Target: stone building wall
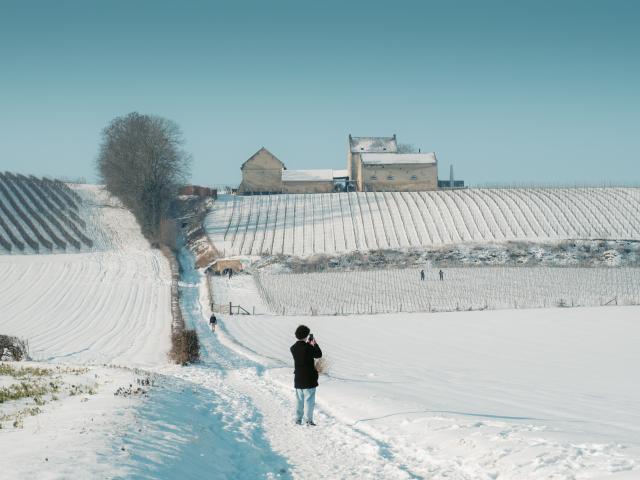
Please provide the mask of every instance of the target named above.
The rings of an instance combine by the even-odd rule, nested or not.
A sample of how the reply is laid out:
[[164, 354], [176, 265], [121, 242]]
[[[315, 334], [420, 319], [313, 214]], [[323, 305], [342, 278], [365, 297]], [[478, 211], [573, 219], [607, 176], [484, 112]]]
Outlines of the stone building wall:
[[359, 173], [358, 184], [358, 189], [362, 191], [417, 191], [434, 190], [438, 188], [437, 173], [437, 168], [436, 164], [429, 165], [419, 164], [375, 165], [361, 164], [361, 169]]
[[242, 172], [242, 181], [239, 188], [239, 194], [250, 193], [278, 193], [282, 192], [282, 172], [284, 165], [281, 161], [267, 150], [263, 148], [246, 161], [241, 168]]
[[298, 182], [294, 181], [286, 181], [282, 183], [283, 187], [282, 192], [285, 193], [329, 193], [333, 192], [333, 181], [300, 181]]

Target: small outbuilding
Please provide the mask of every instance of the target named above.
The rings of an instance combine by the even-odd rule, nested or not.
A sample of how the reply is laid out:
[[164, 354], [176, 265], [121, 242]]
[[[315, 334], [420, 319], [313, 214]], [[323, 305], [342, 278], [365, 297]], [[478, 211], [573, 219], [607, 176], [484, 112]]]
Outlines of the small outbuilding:
[[213, 262], [207, 269], [211, 271], [220, 274], [231, 269], [235, 274], [243, 270], [243, 267], [241, 261], [236, 259], [218, 259]]
[[315, 169], [313, 170], [284, 170], [282, 173], [282, 193], [328, 193], [334, 191], [334, 171], [330, 169]]

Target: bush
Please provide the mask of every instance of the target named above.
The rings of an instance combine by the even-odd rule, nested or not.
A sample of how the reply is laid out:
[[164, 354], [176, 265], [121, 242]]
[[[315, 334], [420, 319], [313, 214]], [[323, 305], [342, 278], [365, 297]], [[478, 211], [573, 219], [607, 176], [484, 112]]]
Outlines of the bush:
[[178, 364], [184, 365], [198, 361], [200, 359], [199, 354], [199, 340], [195, 330], [183, 330], [172, 334], [172, 348], [170, 352], [170, 357], [172, 361]]
[[15, 337], [4, 335], [0, 335], [0, 360], [19, 361], [29, 359], [28, 350], [28, 343], [25, 341]]
[[160, 244], [168, 247], [173, 251], [177, 251], [177, 243], [178, 231], [176, 221], [172, 219], [167, 218], [163, 218], [160, 223], [159, 232], [159, 240]]

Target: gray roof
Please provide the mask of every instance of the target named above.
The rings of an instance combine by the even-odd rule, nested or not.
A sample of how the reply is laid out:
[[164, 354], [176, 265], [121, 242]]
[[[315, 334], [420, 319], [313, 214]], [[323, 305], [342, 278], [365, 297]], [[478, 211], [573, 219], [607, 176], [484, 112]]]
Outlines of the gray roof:
[[405, 154], [395, 153], [363, 153], [361, 156], [363, 164], [374, 165], [397, 164], [437, 164], [436, 154], [432, 152], [430, 153], [409, 153]]
[[352, 153], [357, 153], [376, 152], [380, 153], [385, 152], [397, 152], [397, 147], [396, 138], [395, 135], [391, 137], [355, 137], [349, 136], [350, 148]]

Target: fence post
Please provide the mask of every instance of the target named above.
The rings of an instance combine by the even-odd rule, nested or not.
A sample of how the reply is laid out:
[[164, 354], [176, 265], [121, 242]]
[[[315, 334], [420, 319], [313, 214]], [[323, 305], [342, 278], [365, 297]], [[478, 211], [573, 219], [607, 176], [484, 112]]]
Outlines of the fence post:
[[230, 313], [228, 314], [232, 315], [232, 302], [229, 302], [229, 311]]
[[253, 306], [253, 314], [255, 317], [255, 306]]

